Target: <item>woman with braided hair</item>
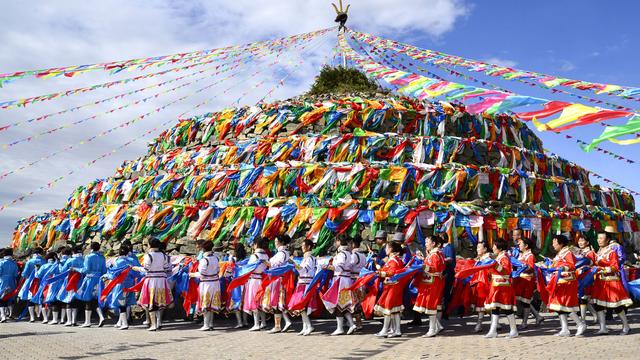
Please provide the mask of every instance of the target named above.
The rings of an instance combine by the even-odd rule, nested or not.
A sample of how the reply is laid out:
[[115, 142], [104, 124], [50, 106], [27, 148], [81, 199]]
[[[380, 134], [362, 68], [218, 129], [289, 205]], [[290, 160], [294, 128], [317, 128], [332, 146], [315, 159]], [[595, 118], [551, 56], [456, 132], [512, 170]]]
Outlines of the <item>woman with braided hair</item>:
[[518, 336], [514, 311], [516, 308], [516, 298], [511, 279], [512, 265], [507, 252], [509, 245], [504, 239], [499, 239], [493, 243], [492, 250], [496, 261], [493, 267], [489, 269], [490, 281], [489, 292], [485, 301], [485, 310], [491, 311], [491, 324], [489, 332], [484, 336], [487, 338], [496, 338], [499, 318], [500, 314], [506, 315], [509, 322], [510, 330], [507, 338], [514, 338]]
[[560, 336], [570, 336], [568, 325], [568, 317], [575, 321], [578, 327], [576, 336], [581, 336], [584, 332], [586, 328], [586, 324], [577, 316], [576, 312], [579, 311], [578, 288], [578, 283], [576, 275], [576, 258], [568, 247], [569, 241], [565, 235], [556, 235], [553, 239], [552, 245], [556, 253], [551, 266], [553, 268], [558, 269], [553, 275], [550, 281], [552, 288], [549, 295], [548, 309], [558, 313], [561, 324], [561, 330], [555, 335]]
[[442, 312], [442, 300], [445, 283], [443, 272], [446, 266], [442, 246], [445, 242], [443, 238], [438, 235], [428, 236], [425, 243], [427, 253], [424, 257], [424, 268], [423, 272], [419, 273], [416, 279], [416, 286], [418, 289], [418, 294], [415, 302], [414, 309], [417, 312], [429, 315], [429, 331], [423, 336], [428, 337], [435, 337], [443, 328], [438, 319], [438, 313]]

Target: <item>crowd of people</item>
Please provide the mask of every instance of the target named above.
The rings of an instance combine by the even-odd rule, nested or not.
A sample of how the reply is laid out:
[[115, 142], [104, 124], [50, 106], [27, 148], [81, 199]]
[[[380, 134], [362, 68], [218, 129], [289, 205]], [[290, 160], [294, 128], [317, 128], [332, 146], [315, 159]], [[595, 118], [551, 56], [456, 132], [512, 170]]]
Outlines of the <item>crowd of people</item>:
[[[475, 260], [458, 258], [445, 233], [427, 236], [424, 249], [410, 249], [403, 241], [403, 233], [395, 233], [390, 241], [383, 230], [375, 234], [378, 249], [364, 248], [360, 238], [338, 237], [333, 257], [312, 256], [314, 243], [305, 239], [300, 246], [301, 256], [293, 257], [290, 252], [291, 238], [285, 234], [274, 239], [261, 238], [252, 244], [252, 253], [248, 256], [243, 245], [238, 244], [233, 252], [225, 253], [210, 241], [196, 241], [201, 253], [193, 257], [181, 257], [177, 262], [164, 252], [164, 243], [155, 238], [149, 239], [147, 252], [140, 259], [127, 241], [122, 242], [116, 258], [106, 259], [97, 242], [90, 243], [90, 252], [84, 256], [82, 247], [63, 247], [56, 252], [35, 248], [23, 263], [14, 259], [12, 248], [3, 249], [0, 264], [0, 322], [27, 317], [31, 323], [41, 317], [42, 323], [78, 326], [78, 310], [84, 309], [84, 321], [79, 327], [92, 327], [92, 316], [96, 311], [99, 328], [105, 324], [105, 308], [114, 311], [118, 319], [114, 326], [123, 330], [129, 328], [133, 307], [137, 305], [145, 310], [145, 324], [151, 332], [162, 328], [164, 310], [181, 300], [185, 312], [195, 315], [202, 323], [201, 331], [214, 329], [214, 313], [234, 314], [238, 328], [249, 327], [249, 331], [267, 330], [267, 318], [274, 318], [270, 333], [285, 332], [293, 327], [293, 317], [301, 317], [302, 325], [299, 335], [307, 336], [314, 331], [312, 319], [325, 311], [335, 317], [336, 327], [331, 336], [361, 332], [363, 320], [372, 316], [383, 317], [382, 328], [375, 337], [397, 337], [402, 335], [402, 315], [413, 315], [413, 324], [420, 324], [423, 314], [429, 317], [426, 337], [435, 337], [444, 329], [444, 320], [451, 314], [477, 313], [474, 332], [482, 332], [484, 315], [490, 315], [490, 325], [485, 338], [497, 337], [501, 314], [507, 318], [509, 326], [508, 338], [518, 337], [518, 329], [528, 328], [530, 316], [539, 324], [545, 320], [538, 306], [541, 302], [546, 311], [556, 313], [560, 323], [559, 336], [570, 336], [569, 319], [576, 324], [575, 336], [585, 335], [587, 313], [591, 312], [598, 324], [595, 334], [608, 334], [607, 313], [616, 313], [622, 324], [622, 336], [629, 333], [626, 311], [633, 303], [627, 284], [624, 250], [607, 231], [597, 233], [597, 253], [585, 237], [577, 234], [575, 243], [561, 233], [553, 237], [554, 258], [545, 258], [535, 253], [535, 242], [523, 236], [523, 230], [512, 230], [509, 241], [498, 238], [490, 244], [482, 240], [477, 243]], [[25, 309], [20, 315], [14, 313], [15, 304], [22, 302]], [[521, 315], [521, 323], [517, 326], [516, 314]]]

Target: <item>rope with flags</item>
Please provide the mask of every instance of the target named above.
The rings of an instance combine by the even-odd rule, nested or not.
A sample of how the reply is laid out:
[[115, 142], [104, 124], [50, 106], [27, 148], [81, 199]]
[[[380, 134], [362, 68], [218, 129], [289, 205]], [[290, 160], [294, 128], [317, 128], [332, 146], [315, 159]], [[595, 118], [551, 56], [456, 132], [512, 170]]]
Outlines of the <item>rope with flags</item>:
[[[133, 118], [125, 122], [119, 124], [81, 141], [67, 146], [60, 150], [52, 152], [24, 165], [6, 172], [0, 175], [0, 181], [13, 174], [25, 170], [45, 161], [55, 157], [60, 154], [65, 153], [92, 142], [99, 138], [103, 137], [112, 133], [117, 130], [125, 128], [148, 118], [152, 114], [159, 112], [188, 98], [207, 90], [220, 83], [236, 77], [244, 72], [244, 70], [239, 70], [209, 85], [204, 86], [164, 105], [156, 108], [146, 113]], [[212, 76], [218, 75], [232, 69], [236, 69], [248, 63], [242, 62], [233, 65], [233, 68], [217, 71]], [[24, 139], [38, 138], [37, 134], [36, 136], [26, 138]], [[278, 63], [279, 59], [277, 57], [273, 63]], [[236, 83], [236, 86], [240, 84]]]
[[[124, 98], [150, 89], [164, 86], [193, 76], [197, 76], [210, 71], [217, 70], [223, 66], [266, 56], [286, 50], [287, 46], [269, 46], [269, 44], [253, 49], [248, 49], [249, 55], [239, 52], [229, 53], [223, 57], [199, 63], [194, 64], [181, 68], [175, 68], [156, 73], [141, 76], [72, 90], [41, 96], [48, 100], [58, 99], [69, 94], [78, 94], [104, 87], [109, 88], [114, 86], [114, 84], [126, 84], [136, 80], [145, 79], [152, 76], [168, 73], [215, 62], [222, 63], [211, 67], [147, 86], [113, 96], [70, 108], [47, 114], [38, 116], [30, 119], [16, 122], [6, 125], [0, 127], [0, 132], [22, 125], [43, 121], [59, 115], [70, 113], [81, 109]], [[11, 102], [18, 102], [23, 105], [16, 104], [3, 106], [3, 108], [7, 109], [20, 106], [24, 107], [28, 103], [36, 103], [35, 98], [15, 100]], [[314, 38], [317, 34], [312, 34], [313, 36], [301, 38], [302, 37], [292, 37], [288, 45], [296, 45], [302, 42], [303, 44], [310, 39]], [[111, 110], [106, 113], [112, 113], [132, 105], [127, 106], [122, 106]], [[156, 93], [152, 96], [138, 101], [144, 101], [157, 95]], [[187, 86], [192, 83], [181, 86], [182, 87]]]
[[636, 101], [640, 101], [640, 88], [628, 87], [619, 85], [596, 83], [580, 80], [561, 78], [551, 75], [505, 67], [480, 61], [447, 54], [433, 50], [421, 49], [411, 45], [391, 40], [384, 39], [360, 32], [349, 30], [351, 34], [355, 35], [358, 39], [374, 39], [378, 45], [395, 48], [398, 51], [409, 54], [412, 57], [426, 61], [462, 67], [474, 72], [481, 72], [494, 77], [500, 77], [506, 80], [532, 80], [548, 89], [550, 89], [561, 86], [583, 91], [591, 91], [597, 94], [602, 94], [614, 96]]
[[[371, 45], [375, 49], [386, 49], [393, 53], [398, 52], [422, 63], [432, 65], [445, 70], [446, 72], [472, 81], [481, 83], [484, 86], [489, 86], [494, 87], [495, 85], [486, 81], [481, 81], [469, 76], [453, 70], [457, 63], [449, 64], [445, 62], [429, 59], [425, 60], [424, 57], [419, 55], [423, 51], [428, 51], [421, 49], [404, 44], [403, 47], [394, 47], [396, 42], [389, 41], [372, 35], [354, 31], [351, 31], [352, 36], [358, 40]], [[540, 83], [528, 81], [524, 78], [518, 77], [514, 79], [525, 84], [549, 90], [553, 93], [559, 93], [574, 97], [591, 102], [606, 105], [617, 110], [634, 111], [633, 109], [605, 101], [595, 99], [576, 94], [560, 89], [555, 88], [551, 89]], [[605, 127], [610, 125], [601, 120], [599, 124]], [[410, 48], [415, 51], [409, 52], [402, 49]], [[640, 132], [636, 132], [635, 136], [640, 138]]]
[[[468, 113], [487, 113], [492, 115], [505, 112], [512, 112], [521, 119], [530, 119], [539, 131], [555, 130], [560, 131], [601, 121], [606, 119], [628, 117], [632, 119], [639, 116], [635, 113], [618, 110], [612, 110], [588, 106], [576, 103], [561, 102], [540, 98], [519, 95], [441, 80], [415, 74], [388, 67], [361, 56], [350, 47], [344, 34], [340, 34], [339, 41], [344, 54], [371, 77], [376, 79], [383, 80], [391, 86], [395, 86], [397, 92], [423, 99], [445, 98], [449, 100], [457, 100], [465, 103]], [[543, 106], [543, 109], [534, 111], [515, 111], [521, 107]], [[559, 114], [559, 116], [543, 124], [537, 119], [550, 117]]]
[[[110, 156], [127, 147], [137, 142], [145, 139], [147, 135], [155, 133], [169, 124], [175, 121], [175, 119], [170, 119], [113, 149], [100, 155], [96, 158], [83, 164], [79, 168], [71, 170], [69, 172], [62, 176], [57, 177], [49, 181], [44, 185], [36, 189], [22, 195], [0, 206], [0, 212], [44, 190], [52, 188], [58, 183], [82, 169], [88, 168], [94, 165], [99, 161]], [[285, 77], [276, 82], [276, 83], [265, 95], [260, 101], [273, 92], [274, 89], [278, 87], [284, 86], [284, 81], [291, 74], [288, 72]], [[300, 61], [292, 68], [297, 69], [304, 61], [303, 52], [298, 54]], [[219, 95], [225, 94], [232, 88], [239, 86], [242, 83], [235, 83], [220, 93]], [[265, 83], [264, 81], [259, 81], [251, 88], [256, 89]], [[247, 80], [252, 78], [260, 72], [252, 74]], [[241, 98], [249, 94], [248, 93], [244, 93]], [[216, 85], [221, 82], [218, 82], [211, 85]], [[321, 44], [317, 44], [316, 47], [320, 45]]]
[[[406, 71], [412, 72], [411, 66], [415, 67], [418, 71], [423, 72], [439, 80], [445, 80], [444, 78], [426, 69], [411, 63], [408, 66], [402, 63], [398, 57], [399, 53], [391, 51], [389, 53], [394, 58], [389, 58], [388, 54], [381, 49], [373, 46], [369, 49], [365, 49], [362, 43], [357, 42], [358, 47], [365, 53], [369, 55], [372, 60], [376, 60], [370, 54], [376, 55], [381, 61], [385, 62], [391, 66], [394, 66]], [[587, 142], [570, 135], [562, 133], [558, 131], [551, 130], [552, 133], [562, 136], [567, 139], [573, 140], [581, 147], [588, 151], [594, 149], [616, 159], [632, 164], [638, 164], [639, 162], [628, 158], [597, 146], [595, 144], [591, 145]], [[511, 91], [496, 85], [482, 81], [474, 77], [460, 73], [451, 69], [443, 67], [434, 62], [433, 65], [443, 71], [476, 83], [480, 83], [484, 86], [507, 93], [511, 93]], [[606, 127], [605, 123], [599, 123]]]
[[[204, 61], [214, 57], [261, 43], [271, 42], [275, 43], [286, 40], [286, 37], [273, 40], [259, 41], [242, 45], [235, 45], [219, 48], [167, 55], [102, 63], [61, 67], [35, 70], [21, 71], [10, 73], [0, 74], [0, 88], [11, 82], [28, 77], [34, 77], [44, 79], [63, 76], [66, 77], [71, 77], [88, 72], [95, 71], [104, 71], [112, 75], [124, 71], [141, 71], [151, 67], [161, 67], [161, 66], [194, 62], [199, 60]], [[315, 31], [310, 33], [326, 33], [335, 29], [335, 27]]]

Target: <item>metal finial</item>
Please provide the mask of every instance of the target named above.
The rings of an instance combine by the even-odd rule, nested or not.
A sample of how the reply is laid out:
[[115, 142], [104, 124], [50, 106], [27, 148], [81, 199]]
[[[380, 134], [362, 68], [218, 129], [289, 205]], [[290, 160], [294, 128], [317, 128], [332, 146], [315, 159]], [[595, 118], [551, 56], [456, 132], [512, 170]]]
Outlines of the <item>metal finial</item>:
[[342, 0], [339, 0], [339, 9], [334, 2], [332, 5], [337, 15], [335, 21], [339, 23], [339, 27], [338, 31], [343, 30], [347, 29], [346, 28], [345, 24], [348, 19], [348, 13], [350, 6], [350, 4], [345, 7], [347, 8], [344, 8]]

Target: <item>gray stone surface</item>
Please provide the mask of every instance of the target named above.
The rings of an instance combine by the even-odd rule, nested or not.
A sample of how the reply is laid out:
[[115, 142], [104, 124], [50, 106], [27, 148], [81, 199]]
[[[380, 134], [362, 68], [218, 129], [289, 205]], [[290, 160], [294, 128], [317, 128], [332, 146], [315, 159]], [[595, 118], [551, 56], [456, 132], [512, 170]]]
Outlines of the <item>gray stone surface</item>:
[[[110, 323], [99, 329], [94, 327], [86, 329], [22, 322], [0, 323], [0, 353], [3, 359], [87, 359], [91, 358], [112, 359], [324, 359], [525, 359], [608, 359], [637, 359], [640, 346], [640, 310], [630, 311], [632, 330], [628, 336], [617, 336], [621, 326], [615, 320], [609, 322], [613, 335], [560, 338], [552, 335], [558, 331], [559, 324], [556, 317], [550, 316], [541, 327], [532, 326], [515, 339], [504, 338], [507, 331], [505, 324], [498, 339], [484, 339], [482, 335], [472, 333], [474, 318], [453, 319], [446, 323], [446, 329], [440, 336], [430, 339], [419, 337], [427, 331], [427, 324], [413, 329], [403, 324], [404, 337], [391, 339], [380, 339], [372, 336], [382, 326], [376, 321], [366, 322], [363, 333], [347, 336], [331, 337], [327, 335], [335, 328], [332, 320], [314, 320], [318, 332], [306, 337], [296, 336], [301, 327], [300, 318], [295, 318], [294, 331], [284, 334], [272, 334], [231, 329], [236, 322], [222, 318], [216, 318], [214, 332], [197, 332], [198, 325], [184, 322], [170, 322], [160, 332], [147, 332], [142, 325], [136, 325], [125, 331], [114, 329]], [[589, 328], [590, 333], [596, 329], [592, 324]], [[571, 322], [571, 332], [576, 330]]]

